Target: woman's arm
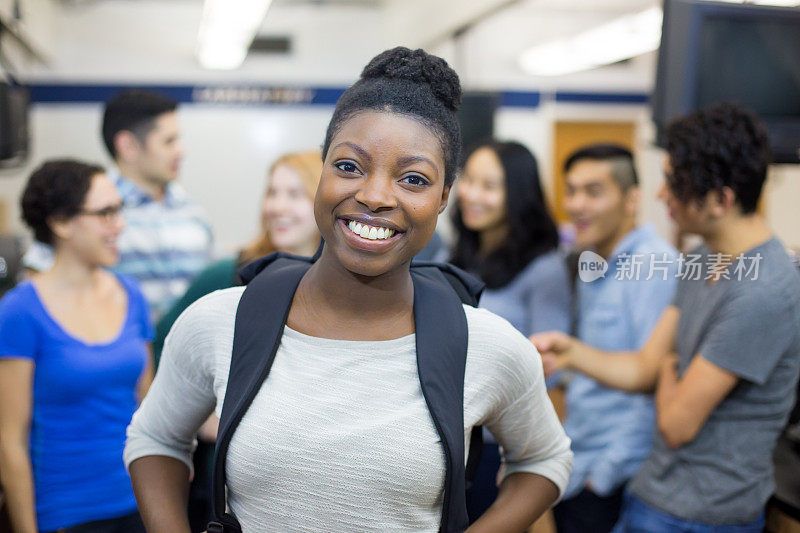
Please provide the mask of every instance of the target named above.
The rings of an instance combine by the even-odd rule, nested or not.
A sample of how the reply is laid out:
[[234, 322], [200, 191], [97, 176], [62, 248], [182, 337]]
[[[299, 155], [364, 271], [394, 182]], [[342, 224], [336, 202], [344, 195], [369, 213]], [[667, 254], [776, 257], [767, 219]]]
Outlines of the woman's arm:
[[13, 528], [16, 533], [34, 533], [38, 531], [36, 518], [34, 485], [30, 458], [29, 437], [32, 406], [32, 384], [35, 365], [31, 360], [5, 359], [0, 361], [0, 477], [5, 495]]
[[224, 350], [230, 350], [237, 295], [227, 296], [218, 293], [200, 300], [188, 308], [176, 322], [165, 344], [162, 360], [149, 391], [131, 421], [124, 453], [124, 459], [130, 473], [140, 512], [149, 532], [188, 532], [188, 521], [186, 507], [195, 435], [216, 405], [214, 382], [217, 355]]
[[498, 498], [473, 526], [469, 533], [482, 531], [505, 532], [523, 531], [557, 500], [560, 492], [566, 488], [572, 466], [572, 454], [569, 440], [560, 424], [547, 394], [540, 357], [529, 341], [506, 322], [491, 316], [475, 313], [470, 323], [470, 345], [472, 364], [468, 363], [465, 391], [472, 395], [478, 390], [481, 398], [492, 398], [489, 408], [477, 422], [482, 423], [495, 436], [503, 451], [504, 474]]
[[140, 404], [146, 395], [151, 385], [154, 378], [154, 361], [152, 345], [148, 343], [147, 348], [147, 358], [143, 372], [137, 384], [137, 398]]
[[190, 533], [190, 528], [187, 512], [190, 471], [188, 467], [182, 462], [171, 457], [161, 456], [146, 456], [135, 460], [128, 466], [139, 510], [148, 533]]
[[465, 533], [500, 533], [523, 532], [551, 506], [557, 500], [559, 493], [558, 487], [550, 480], [540, 475], [523, 472], [519, 472], [507, 476], [501, 483], [497, 499], [483, 515], [467, 529]]

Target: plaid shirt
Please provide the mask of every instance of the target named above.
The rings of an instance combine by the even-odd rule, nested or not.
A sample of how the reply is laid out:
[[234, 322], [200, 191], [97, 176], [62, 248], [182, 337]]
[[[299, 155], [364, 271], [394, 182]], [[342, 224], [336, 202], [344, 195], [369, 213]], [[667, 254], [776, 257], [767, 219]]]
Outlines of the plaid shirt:
[[184, 191], [178, 184], [172, 183], [167, 187], [164, 198], [160, 201], [155, 201], [117, 171], [111, 170], [109, 175], [116, 185], [123, 202], [126, 227], [119, 237], [120, 260], [114, 271], [132, 276], [139, 281], [142, 290], [151, 307], [151, 311], [155, 321], [167, 312], [172, 303], [183, 295], [192, 279], [207, 265], [211, 258], [213, 245], [212, 232], [201, 207], [189, 199]]
[[[131, 181], [121, 176], [116, 169], [110, 169], [108, 175], [115, 184], [123, 202], [126, 225], [117, 242], [121, 258], [114, 271], [134, 277], [137, 280], [151, 308], [151, 315], [156, 321], [168, 310], [172, 303], [183, 295], [192, 279], [206, 266], [211, 258], [213, 245], [212, 232], [201, 207], [189, 199], [183, 189], [175, 183], [169, 185], [162, 200], [156, 201], [146, 194]], [[52, 252], [46, 245], [34, 242], [23, 260], [25, 266], [41, 271], [49, 268], [52, 264]]]

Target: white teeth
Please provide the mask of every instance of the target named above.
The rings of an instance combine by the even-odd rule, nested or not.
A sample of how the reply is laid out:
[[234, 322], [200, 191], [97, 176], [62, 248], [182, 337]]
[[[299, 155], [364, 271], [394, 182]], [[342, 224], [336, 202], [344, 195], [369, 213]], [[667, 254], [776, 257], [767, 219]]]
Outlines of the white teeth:
[[354, 233], [365, 239], [374, 240], [384, 240], [394, 236], [395, 231], [388, 228], [371, 226], [354, 221], [350, 221], [347, 225], [350, 230]]

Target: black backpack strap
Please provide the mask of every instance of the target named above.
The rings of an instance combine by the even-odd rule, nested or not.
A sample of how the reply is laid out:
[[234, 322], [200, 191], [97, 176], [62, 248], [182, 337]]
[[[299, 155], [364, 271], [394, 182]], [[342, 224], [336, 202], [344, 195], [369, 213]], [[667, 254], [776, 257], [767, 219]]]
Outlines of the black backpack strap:
[[[411, 265], [415, 268], [434, 268], [439, 270], [444, 280], [448, 282], [459, 297], [462, 303], [472, 306], [477, 307], [482, 293], [485, 287], [484, 283], [475, 277], [461, 269], [450, 264], [425, 261], [414, 261]], [[473, 485], [476, 477], [482, 454], [483, 442], [483, 426], [476, 426], [472, 430], [465, 471], [466, 487], [468, 491]]]
[[214, 468], [212, 476], [212, 507], [208, 533], [238, 533], [242, 529], [234, 516], [226, 512], [226, 487], [225, 466], [228, 447], [235, 430], [267, 376], [274, 360], [297, 286], [311, 265], [310, 260], [279, 254], [272, 254], [260, 260], [256, 266], [248, 265], [249, 274], [253, 274], [239, 302], [236, 315], [232, 355], [226, 390], [221, 415], [217, 442], [214, 455]]
[[423, 395], [444, 449], [446, 467], [440, 532], [464, 531], [468, 524], [465, 494], [466, 489], [465, 466], [463, 400], [468, 334], [466, 318], [459, 295], [453, 291], [441, 271], [435, 267], [418, 267], [411, 270], [414, 287], [414, 311], [418, 373]]

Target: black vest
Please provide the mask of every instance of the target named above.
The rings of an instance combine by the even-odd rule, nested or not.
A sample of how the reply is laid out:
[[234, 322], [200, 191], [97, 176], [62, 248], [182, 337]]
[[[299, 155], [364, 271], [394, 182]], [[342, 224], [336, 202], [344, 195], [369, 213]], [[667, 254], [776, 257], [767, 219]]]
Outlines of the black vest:
[[[475, 307], [484, 285], [471, 276], [451, 265], [415, 262], [410, 269], [414, 288], [414, 315], [418, 374], [424, 398], [443, 446], [446, 470], [440, 532], [462, 532], [468, 525], [465, 497], [467, 478], [472, 479], [479, 460], [479, 451], [482, 442], [480, 428], [473, 428], [468, 465], [465, 470], [463, 406], [464, 379], [468, 333], [462, 302]], [[231, 437], [268, 374], [277, 352], [294, 295], [300, 281], [314, 260], [281, 253], [273, 253], [247, 266], [240, 274], [247, 286], [237, 307], [231, 362], [215, 451], [212, 487], [212, 517], [207, 529], [208, 533], [234, 533], [242, 531], [236, 518], [226, 511], [225, 484], [225, 460]]]

